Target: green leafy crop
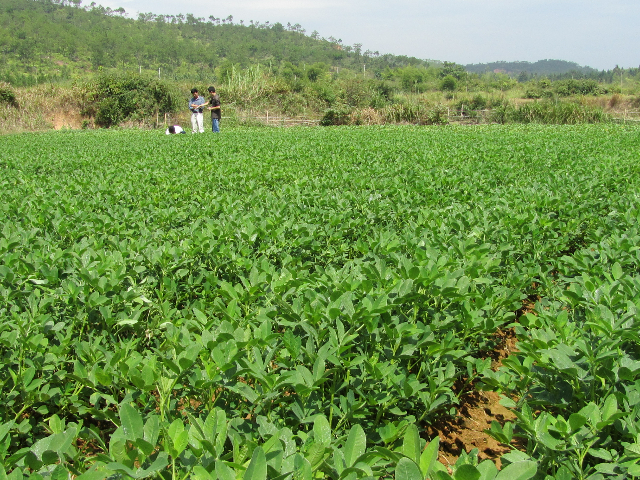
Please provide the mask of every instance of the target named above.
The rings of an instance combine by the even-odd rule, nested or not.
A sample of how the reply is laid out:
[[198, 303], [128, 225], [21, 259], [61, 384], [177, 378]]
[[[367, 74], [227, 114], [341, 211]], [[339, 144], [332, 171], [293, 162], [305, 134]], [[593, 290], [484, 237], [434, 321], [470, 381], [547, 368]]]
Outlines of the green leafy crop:
[[[149, 478], [345, 479], [386, 476], [400, 479], [499, 478], [614, 478], [638, 473], [638, 276], [639, 269], [637, 128], [593, 125], [548, 127], [530, 126], [464, 128], [354, 128], [230, 130], [221, 136], [164, 135], [157, 132], [85, 131], [4, 137], [0, 166], [0, 395], [0, 456], [6, 477]], [[448, 469], [438, 463], [438, 438], [427, 438], [424, 427], [455, 412], [461, 398], [476, 387], [503, 392], [518, 416], [514, 423], [487, 425], [492, 435], [514, 449], [503, 458], [501, 471], [471, 450]], [[516, 327], [519, 352], [492, 368], [491, 353], [500, 342], [497, 330]], [[538, 301], [523, 315], [523, 299]]]

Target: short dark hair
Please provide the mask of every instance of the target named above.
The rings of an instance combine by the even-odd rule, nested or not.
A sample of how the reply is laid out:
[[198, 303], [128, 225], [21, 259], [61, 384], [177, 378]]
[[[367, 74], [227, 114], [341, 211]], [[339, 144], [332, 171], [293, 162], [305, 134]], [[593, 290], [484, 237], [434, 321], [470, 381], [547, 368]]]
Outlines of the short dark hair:
[[198, 89], [196, 88], [192, 88], [191, 90], [191, 94], [193, 94], [198, 93]]
[[216, 90], [214, 86], [209, 86], [208, 89], [209, 92], [211, 92], [215, 93]]
[[175, 126], [170, 126], [168, 129], [169, 133], [174, 134], [175, 134]]

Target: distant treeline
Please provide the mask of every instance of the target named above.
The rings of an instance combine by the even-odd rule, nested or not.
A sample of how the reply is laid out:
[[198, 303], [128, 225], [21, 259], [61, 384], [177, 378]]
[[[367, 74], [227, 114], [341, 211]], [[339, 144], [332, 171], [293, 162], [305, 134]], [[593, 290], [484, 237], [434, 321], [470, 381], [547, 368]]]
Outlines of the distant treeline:
[[574, 62], [547, 59], [534, 62], [519, 61], [511, 62], [501, 61], [482, 64], [470, 64], [463, 66], [467, 72], [479, 74], [492, 73], [503, 73], [515, 78], [522, 83], [544, 77], [550, 80], [583, 79], [590, 79], [605, 83], [613, 83], [621, 72], [634, 77], [640, 72], [639, 68], [621, 69], [617, 66], [613, 69], [600, 71], [587, 66], [581, 66]]
[[469, 64], [464, 66], [468, 72], [481, 74], [488, 72], [493, 72], [497, 71], [511, 75], [517, 75], [523, 73], [534, 75], [551, 75], [564, 74], [572, 72], [579, 72], [583, 74], [594, 73], [598, 71], [588, 66], [583, 67], [574, 62], [559, 60], [550, 60], [548, 59], [535, 62], [518, 61], [512, 62], [501, 61], [482, 64]]

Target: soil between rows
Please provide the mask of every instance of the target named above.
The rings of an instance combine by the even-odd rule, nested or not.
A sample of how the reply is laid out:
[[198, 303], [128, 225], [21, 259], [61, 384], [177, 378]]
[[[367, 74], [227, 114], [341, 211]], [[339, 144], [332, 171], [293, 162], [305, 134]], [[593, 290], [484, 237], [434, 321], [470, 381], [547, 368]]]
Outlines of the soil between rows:
[[[426, 428], [424, 434], [429, 439], [433, 439], [436, 435], [440, 437], [439, 460], [445, 466], [454, 465], [462, 451], [469, 452], [475, 448], [479, 451], [478, 457], [480, 460], [491, 459], [499, 469], [501, 466], [500, 457], [511, 449], [498, 442], [483, 431], [489, 428], [493, 420], [503, 425], [508, 421], [512, 420], [516, 417], [510, 410], [500, 404], [500, 395], [494, 392], [473, 390], [460, 396], [460, 403], [455, 417], [444, 417]], [[505, 331], [499, 331], [495, 334], [500, 338], [500, 343], [488, 356], [493, 359], [492, 368], [497, 370], [501, 365], [501, 361], [512, 353], [517, 350], [515, 332], [513, 328]]]

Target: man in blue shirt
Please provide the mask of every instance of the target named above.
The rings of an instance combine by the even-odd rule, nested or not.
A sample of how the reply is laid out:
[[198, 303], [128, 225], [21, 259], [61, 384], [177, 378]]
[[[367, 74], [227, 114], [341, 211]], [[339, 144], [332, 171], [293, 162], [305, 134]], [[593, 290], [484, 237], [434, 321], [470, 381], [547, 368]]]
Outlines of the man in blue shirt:
[[191, 114], [192, 133], [204, 133], [203, 111], [203, 107], [205, 103], [204, 97], [200, 96], [198, 90], [195, 88], [191, 89], [192, 97], [189, 103], [189, 107]]

